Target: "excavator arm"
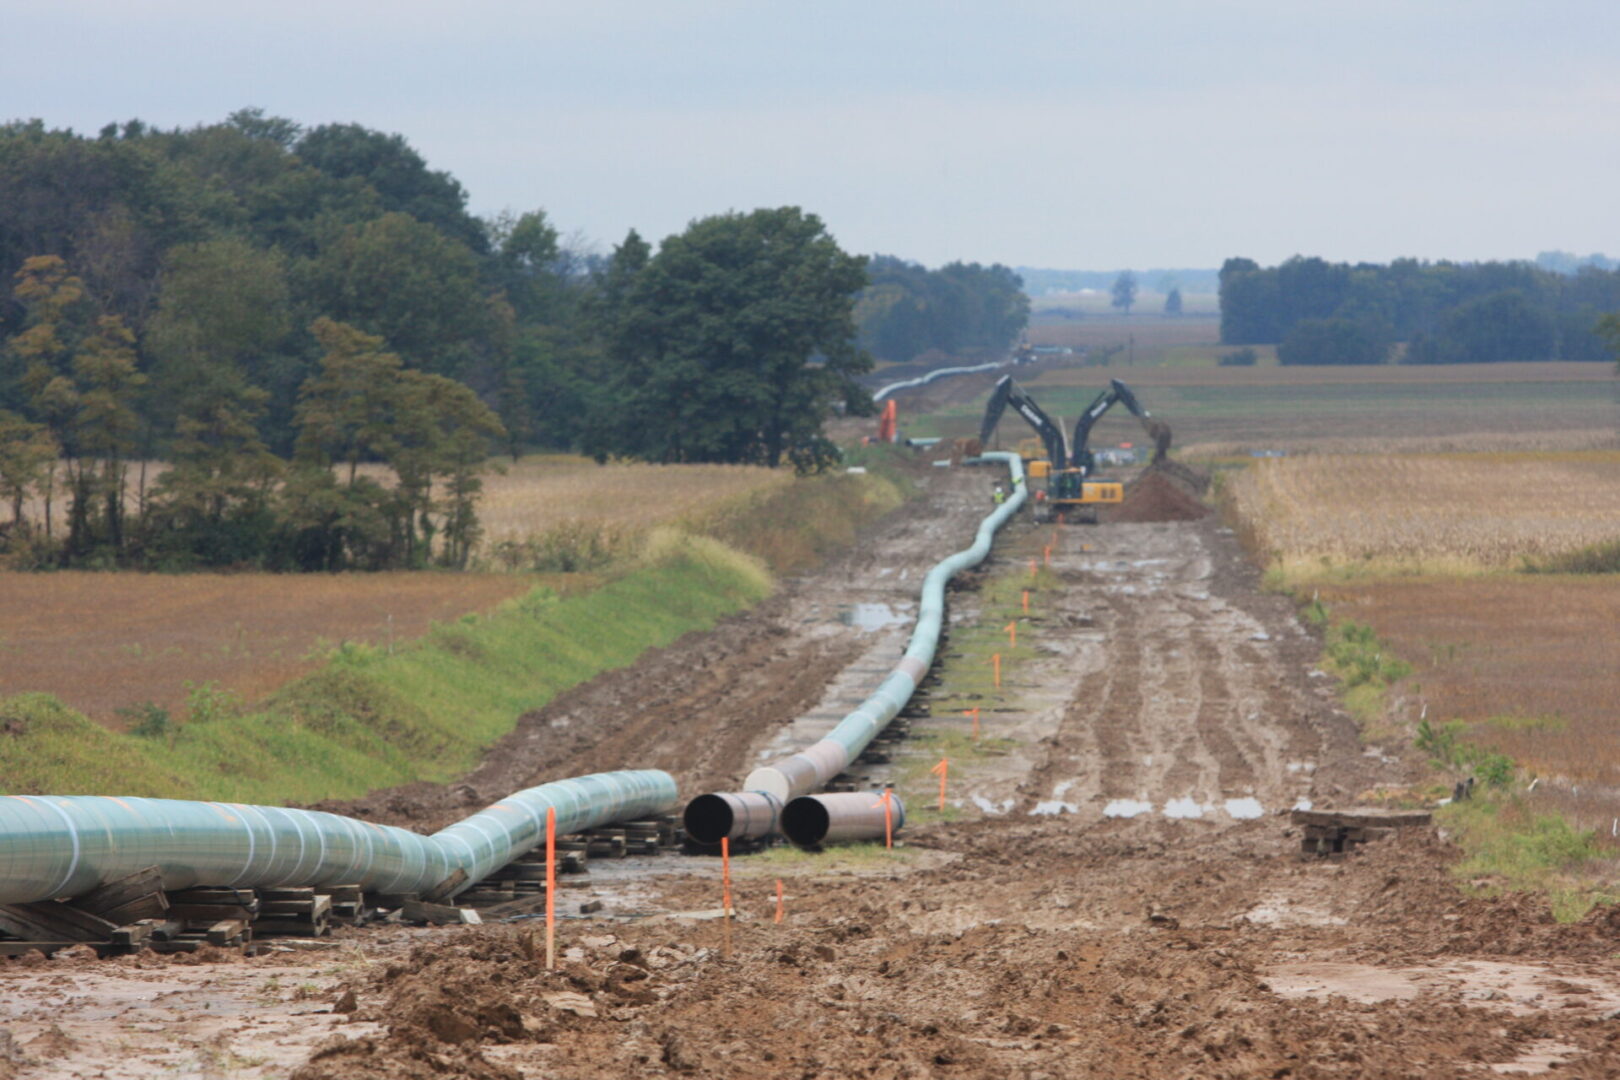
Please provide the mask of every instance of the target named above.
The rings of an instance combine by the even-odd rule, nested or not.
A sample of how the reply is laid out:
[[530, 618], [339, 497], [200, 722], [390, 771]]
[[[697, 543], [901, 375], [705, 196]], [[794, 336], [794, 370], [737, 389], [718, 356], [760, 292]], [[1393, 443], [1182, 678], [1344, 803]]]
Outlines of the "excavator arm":
[[1109, 388], [1103, 391], [1081, 415], [1075, 426], [1073, 441], [1073, 465], [1089, 476], [1094, 471], [1095, 459], [1089, 447], [1089, 437], [1092, 426], [1114, 405], [1123, 404], [1143, 425], [1154, 442], [1155, 451], [1152, 463], [1157, 464], [1165, 458], [1171, 445], [1172, 434], [1169, 425], [1154, 418], [1140, 403], [1129, 387], [1118, 379], [1113, 379]]
[[989, 399], [981, 427], [979, 441], [982, 446], [987, 446], [1006, 407], [1011, 404], [1037, 432], [1041, 439], [1054, 469], [1068, 468], [1069, 456], [1062, 428], [1056, 423], [1007, 375], [998, 380]]

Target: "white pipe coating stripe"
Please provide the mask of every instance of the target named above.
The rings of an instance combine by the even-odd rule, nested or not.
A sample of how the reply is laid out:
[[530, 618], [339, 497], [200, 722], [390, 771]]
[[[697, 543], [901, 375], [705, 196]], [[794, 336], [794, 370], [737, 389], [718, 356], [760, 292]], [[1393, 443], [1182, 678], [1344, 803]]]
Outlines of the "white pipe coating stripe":
[[276, 831], [263, 810], [257, 807], [243, 804], [243, 809], [250, 810], [256, 815], [264, 826], [268, 836], [269, 844], [269, 851], [267, 857], [267, 863], [270, 868], [276, 865], [278, 848]]
[[67, 826], [72, 839], [71, 860], [67, 872], [54, 888], [52, 895], [59, 895], [68, 884], [77, 871], [81, 856], [81, 846], [77, 828], [68, 813], [60, 806], [45, 800], [41, 800], [51, 807], [62, 819]]

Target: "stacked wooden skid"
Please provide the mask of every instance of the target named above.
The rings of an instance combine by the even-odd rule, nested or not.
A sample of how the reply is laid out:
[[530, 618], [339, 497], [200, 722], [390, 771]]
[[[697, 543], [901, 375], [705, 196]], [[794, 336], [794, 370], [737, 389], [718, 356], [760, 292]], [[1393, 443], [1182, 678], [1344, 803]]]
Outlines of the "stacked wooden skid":
[[249, 948], [257, 937], [321, 937], [334, 925], [361, 925], [377, 914], [358, 885], [249, 889], [214, 886], [164, 891], [157, 868], [148, 868], [71, 900], [0, 905], [0, 955], [15, 955], [35, 950], [49, 954], [74, 945], [89, 945], [105, 956], [148, 948], [160, 952], [194, 951], [205, 944], [225, 948]]
[[1336, 858], [1351, 853], [1362, 844], [1392, 835], [1397, 829], [1428, 826], [1433, 818], [1427, 810], [1390, 810], [1374, 808], [1333, 811], [1325, 810], [1291, 810], [1291, 822], [1301, 829], [1301, 856], [1308, 858]]

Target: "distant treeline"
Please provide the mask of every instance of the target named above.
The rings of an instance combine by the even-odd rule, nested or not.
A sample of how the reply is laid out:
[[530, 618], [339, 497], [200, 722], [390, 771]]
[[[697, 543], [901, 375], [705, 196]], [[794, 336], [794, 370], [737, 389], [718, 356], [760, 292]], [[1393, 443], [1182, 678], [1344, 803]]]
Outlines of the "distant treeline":
[[1005, 266], [953, 263], [934, 271], [892, 256], [879, 255], [868, 262], [869, 287], [861, 293], [856, 310], [860, 345], [876, 357], [902, 363], [933, 349], [953, 355], [981, 350], [1003, 351], [1012, 345], [1027, 326], [1030, 305], [1018, 275]]
[[1388, 362], [1397, 343], [1404, 343], [1403, 363], [1429, 363], [1612, 359], [1598, 324], [1603, 315], [1620, 310], [1620, 273], [1586, 264], [1571, 275], [1547, 270], [1527, 262], [1432, 263], [1403, 258], [1387, 265], [1330, 263], [1318, 258], [1297, 257], [1267, 269], [1246, 258], [1228, 259], [1220, 272], [1221, 336], [1224, 344], [1277, 344], [1279, 361], [1286, 364], [1374, 364]]
[[313, 128], [246, 108], [221, 123], [165, 132], [132, 120], [87, 137], [31, 121], [0, 126], [0, 501], [0, 551], [14, 564], [249, 565], [306, 569], [464, 563], [477, 538], [478, 473], [492, 449], [569, 448], [607, 457], [821, 466], [833, 455], [819, 428], [830, 410], [871, 404], [854, 380], [871, 362], [855, 345], [854, 299], [866, 284], [865, 259], [841, 252], [816, 217], [792, 207], [707, 217], [654, 248], [632, 231], [609, 256], [594, 255], [564, 241], [541, 209], [477, 219], [453, 176], [430, 168], [404, 138], [345, 123]]

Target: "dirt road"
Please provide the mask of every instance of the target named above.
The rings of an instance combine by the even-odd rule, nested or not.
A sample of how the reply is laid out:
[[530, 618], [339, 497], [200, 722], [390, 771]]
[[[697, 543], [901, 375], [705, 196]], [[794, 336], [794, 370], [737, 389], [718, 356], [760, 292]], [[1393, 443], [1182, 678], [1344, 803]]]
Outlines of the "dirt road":
[[[707, 1076], [792, 1077], [1444, 1077], [1544, 1072], [1595, 1077], [1620, 1073], [1620, 965], [1607, 916], [1559, 927], [1538, 900], [1465, 898], [1450, 880], [1451, 849], [1431, 830], [1413, 830], [1342, 861], [1301, 861], [1286, 811], [1299, 804], [1352, 805], [1406, 779], [1395, 754], [1362, 745], [1314, 665], [1319, 649], [1283, 599], [1263, 593], [1228, 535], [1210, 521], [1072, 527], [1059, 533], [1046, 616], [1025, 628], [1028, 659], [984, 712], [995, 753], [965, 751], [953, 767], [949, 818], [907, 830], [894, 853], [866, 847], [816, 856], [779, 852], [737, 861], [735, 922], [721, 923], [715, 861], [672, 857], [596, 864], [581, 886], [563, 893], [562, 970], [543, 971], [529, 923], [441, 930], [344, 931], [331, 950], [198, 966], [156, 960], [65, 960], [2, 966], [0, 1077], [288, 1076], [315, 1078]], [[591, 685], [529, 718], [468, 784], [487, 799], [507, 787], [590, 768], [661, 765], [678, 771], [685, 791], [733, 780], [778, 742], [823, 723], [866, 672], [893, 662], [919, 570], [966, 536], [946, 526], [982, 512], [980, 476], [954, 476], [857, 555], [790, 589], [766, 607]], [[962, 746], [965, 718], [944, 709], [913, 725], [916, 746], [868, 772], [903, 786], [914, 807], [927, 803], [926, 764], [942, 745]], [[462, 812], [466, 792], [401, 792], [373, 799], [370, 812], [427, 825]], [[992, 573], [1016, 570], [1051, 534], [1026, 523], [1001, 540]], [[959, 629], [977, 616], [972, 593], [955, 593], [951, 614]], [[785, 919], [773, 921], [776, 881], [785, 884]], [[605, 904], [588, 918], [573, 915], [585, 898]]]

